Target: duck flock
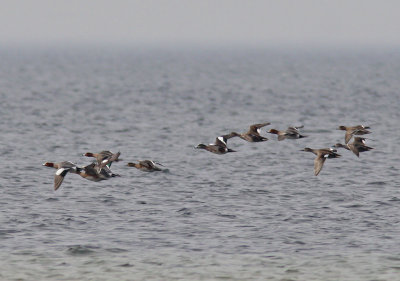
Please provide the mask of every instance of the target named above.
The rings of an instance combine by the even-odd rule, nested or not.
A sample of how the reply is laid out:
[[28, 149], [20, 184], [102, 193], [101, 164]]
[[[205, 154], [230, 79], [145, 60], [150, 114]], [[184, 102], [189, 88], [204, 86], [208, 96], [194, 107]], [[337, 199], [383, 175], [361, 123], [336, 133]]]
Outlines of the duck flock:
[[[85, 166], [80, 167], [69, 161], [65, 161], [57, 163], [51, 162], [45, 162], [43, 166], [51, 167], [57, 169], [54, 179], [54, 190], [57, 190], [61, 185], [65, 177], [68, 173], [77, 174], [86, 179], [95, 182], [109, 179], [115, 177], [121, 176], [115, 173], [111, 170], [111, 163], [120, 161], [120, 152], [114, 153], [107, 151], [102, 151], [98, 153], [86, 152], [83, 156], [95, 158], [93, 162]], [[306, 147], [300, 151], [311, 152], [316, 155], [314, 162], [314, 173], [316, 177], [319, 174], [327, 158], [337, 158], [341, 156], [337, 152], [336, 148], [343, 148], [352, 152], [359, 158], [359, 153], [371, 150], [372, 147], [367, 146], [365, 142], [366, 138], [360, 137], [356, 137], [356, 135], [363, 135], [371, 133], [368, 126], [359, 125], [355, 126], [339, 126], [338, 130], [345, 130], [345, 144], [337, 143], [330, 148], [314, 149]], [[233, 132], [217, 137], [214, 143], [206, 145], [201, 143], [194, 148], [201, 149], [220, 155], [236, 151], [227, 147], [227, 142], [229, 138], [238, 137], [249, 142], [263, 142], [268, 140], [268, 138], [260, 135], [261, 131], [260, 129], [266, 126], [270, 125], [270, 122], [251, 125], [248, 131], [244, 133]], [[298, 127], [288, 127], [285, 131], [281, 131], [274, 129], [270, 129], [268, 133], [277, 135], [278, 141], [289, 139], [296, 139], [308, 137], [300, 134], [299, 129], [303, 128], [303, 125]], [[149, 160], [143, 160], [136, 163], [128, 162], [127, 166], [136, 168], [146, 172], [162, 171], [162, 164]], [[349, 142], [353, 137], [353, 142]]]

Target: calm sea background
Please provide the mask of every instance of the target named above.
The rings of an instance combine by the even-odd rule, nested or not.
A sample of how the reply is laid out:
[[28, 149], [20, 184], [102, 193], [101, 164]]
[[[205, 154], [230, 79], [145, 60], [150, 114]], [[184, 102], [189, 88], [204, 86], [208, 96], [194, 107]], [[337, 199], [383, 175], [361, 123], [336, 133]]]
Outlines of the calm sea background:
[[[249, 49], [225, 50], [221, 49], [195, 50], [108, 48], [66, 48], [0, 49], [0, 129], [1, 133], [0, 194], [0, 280], [325, 280], [400, 280], [400, 53], [394, 50], [307, 50]], [[91, 161], [82, 152], [121, 151], [123, 160], [111, 166], [122, 177], [96, 183], [85, 180], [76, 175], [67, 175], [60, 189], [53, 192], [54, 170], [41, 166], [46, 161], [71, 161], [83, 166]], [[359, 159], [349, 151], [340, 150], [341, 159], [328, 159], [318, 178], [313, 175], [313, 154], [300, 151], [303, 147], [322, 148], [344, 141], [344, 132], [335, 129], [340, 125], [370, 125], [372, 131], [367, 142], [375, 150], [361, 154]], [[234, 131], [245, 132], [251, 123], [272, 122], [261, 131], [270, 140], [263, 143], [248, 143], [238, 138], [230, 139], [227, 146], [239, 152], [219, 156], [193, 147], [199, 144], [213, 142], [217, 136]], [[265, 133], [269, 128], [284, 129], [290, 125], [304, 125], [305, 139], [277, 142], [276, 136]], [[163, 164], [167, 170], [159, 173], [147, 173], [125, 166], [127, 161], [151, 159]]]

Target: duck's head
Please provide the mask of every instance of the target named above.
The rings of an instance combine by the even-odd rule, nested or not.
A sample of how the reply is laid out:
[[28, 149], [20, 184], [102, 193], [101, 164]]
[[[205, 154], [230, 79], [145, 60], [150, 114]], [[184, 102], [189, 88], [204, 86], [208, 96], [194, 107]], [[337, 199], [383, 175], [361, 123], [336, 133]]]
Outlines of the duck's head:
[[336, 129], [339, 130], [346, 130], [346, 127], [344, 126], [340, 126]]
[[278, 134], [279, 132], [275, 129], [270, 129], [270, 130], [266, 132], [273, 134]]
[[206, 149], [207, 146], [204, 144], [200, 144], [195, 147], [197, 149]]
[[312, 152], [312, 149], [307, 147], [301, 150], [300, 151]]
[[42, 166], [53, 167], [54, 167], [54, 163], [52, 162], [46, 162], [42, 164], [44, 165]]
[[95, 157], [93, 153], [89, 152], [87, 152], [83, 154], [83, 156], [90, 157]]
[[130, 162], [126, 164], [128, 165], [126, 166], [138, 168], [140, 165], [141, 164], [135, 163]]

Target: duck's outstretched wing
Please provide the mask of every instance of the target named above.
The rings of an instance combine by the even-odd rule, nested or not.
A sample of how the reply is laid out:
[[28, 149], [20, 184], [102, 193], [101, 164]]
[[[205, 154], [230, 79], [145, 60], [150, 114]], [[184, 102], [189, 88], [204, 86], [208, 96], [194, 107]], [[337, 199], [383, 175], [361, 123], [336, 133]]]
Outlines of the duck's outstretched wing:
[[77, 165], [69, 161], [64, 161], [60, 163], [60, 167], [65, 168], [75, 168], [76, 166]]
[[165, 166], [160, 163], [154, 161], [150, 161], [152, 164], [155, 171], [161, 171], [162, 169], [156, 165]]
[[358, 157], [359, 157], [359, 149], [357, 145], [354, 145], [354, 142], [353, 144], [349, 144], [348, 147], [350, 150], [351, 151]]
[[228, 135], [222, 135], [224, 136], [220, 136], [216, 138], [215, 145], [225, 148], [227, 147], [227, 138], [226, 136]]
[[150, 169], [154, 168], [154, 163], [152, 161], [148, 160], [143, 160], [138, 162], [140, 163], [139, 164], [144, 167], [148, 169]]
[[294, 133], [298, 134], [299, 132], [298, 128], [300, 127], [288, 127], [286, 131], [288, 133]]
[[345, 136], [345, 144], [347, 144], [349, 142], [353, 135], [353, 132], [351, 131], [346, 131]]
[[284, 135], [278, 135], [278, 141], [281, 141], [285, 139], [287, 137]]
[[270, 122], [268, 122], [264, 123], [254, 124], [250, 126], [248, 133], [253, 134], [255, 134], [259, 135], [260, 131], [259, 129], [268, 125], [270, 125]]
[[57, 190], [63, 182], [64, 178], [66, 175], [70, 170], [70, 168], [61, 168], [57, 170], [54, 179], [54, 190]]
[[231, 132], [230, 134], [223, 135], [222, 137], [226, 139], [227, 140], [234, 137], [239, 137], [240, 134], [239, 134], [235, 132]]
[[356, 128], [356, 129], [348, 131], [346, 131], [345, 139], [346, 143], [350, 140], [352, 136], [357, 135], [363, 135], [371, 133], [371, 132], [367, 130], [364, 128]]
[[104, 158], [98, 166], [99, 170], [105, 167], [106, 166], [111, 167], [112, 162], [120, 160], [118, 159], [121, 153], [119, 152], [116, 153], [111, 155], [111, 156]]
[[327, 158], [323, 157], [317, 156], [314, 160], [314, 173], [316, 177], [320, 172], [322, 169], [324, 163], [326, 159]]

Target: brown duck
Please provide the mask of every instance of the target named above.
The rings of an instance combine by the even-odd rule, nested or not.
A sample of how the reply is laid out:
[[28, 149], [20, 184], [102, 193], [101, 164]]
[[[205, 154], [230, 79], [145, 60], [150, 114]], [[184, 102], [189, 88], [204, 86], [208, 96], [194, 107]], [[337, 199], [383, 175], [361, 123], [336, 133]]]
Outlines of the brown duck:
[[57, 163], [51, 162], [45, 162], [42, 166], [52, 167], [56, 169], [57, 169], [54, 179], [54, 190], [56, 190], [59, 188], [68, 172], [74, 173], [78, 173], [77, 171], [78, 167], [73, 163], [68, 161], [64, 161], [62, 162]]
[[344, 145], [340, 143], [335, 144], [334, 146], [337, 148], [343, 148], [351, 151], [358, 157], [359, 157], [359, 153], [367, 151], [374, 149], [373, 148], [366, 145], [365, 142], [365, 138], [359, 137], [354, 137], [354, 139], [352, 143], [349, 143]]
[[271, 129], [267, 132], [269, 133], [278, 135], [278, 141], [281, 141], [285, 139], [297, 139], [306, 137], [308, 137], [300, 134], [298, 129], [301, 128], [303, 128], [303, 126], [299, 126], [301, 127], [288, 127], [286, 131], [279, 131], [275, 129]]
[[86, 153], [82, 155], [88, 157], [93, 157], [95, 158], [97, 162], [98, 168], [101, 168], [107, 165], [109, 167], [110, 167], [112, 162], [116, 162], [120, 160], [119, 157], [121, 153], [120, 152], [114, 153], [113, 153], [109, 151], [102, 151], [98, 153], [96, 153], [86, 152]]
[[340, 126], [336, 129], [346, 131], [345, 136], [345, 144], [347, 144], [350, 140], [353, 135], [362, 135], [372, 133], [366, 129], [370, 129], [370, 127], [361, 125], [357, 125], [357, 126], [348, 127], [344, 126]]
[[221, 155], [224, 154], [231, 152], [235, 152], [237, 151], [228, 148], [227, 145], [227, 140], [230, 138], [234, 137], [233, 135], [229, 134], [230, 135], [225, 135], [217, 137], [215, 141], [215, 143], [207, 145], [203, 144], [200, 144], [195, 147], [197, 149], [203, 149], [213, 153]]
[[127, 166], [132, 167], [134, 167], [142, 171], [149, 172], [157, 171], [161, 171], [163, 170], [156, 165], [160, 165], [163, 166], [162, 164], [149, 160], [143, 160], [136, 163], [129, 162], [127, 165]]
[[302, 150], [302, 151], [311, 152], [317, 156], [314, 160], [314, 173], [316, 177], [320, 172], [326, 159], [329, 158], [337, 158], [341, 156], [342, 155], [337, 154], [335, 149], [328, 148], [318, 149], [312, 149], [307, 147]]
[[240, 137], [240, 138], [249, 142], [261, 142], [266, 141], [269, 139], [260, 135], [260, 128], [271, 124], [268, 122], [265, 123], [255, 124], [251, 125], [248, 131], [244, 133], [241, 134], [236, 132], [232, 132], [228, 135], [231, 137]]

